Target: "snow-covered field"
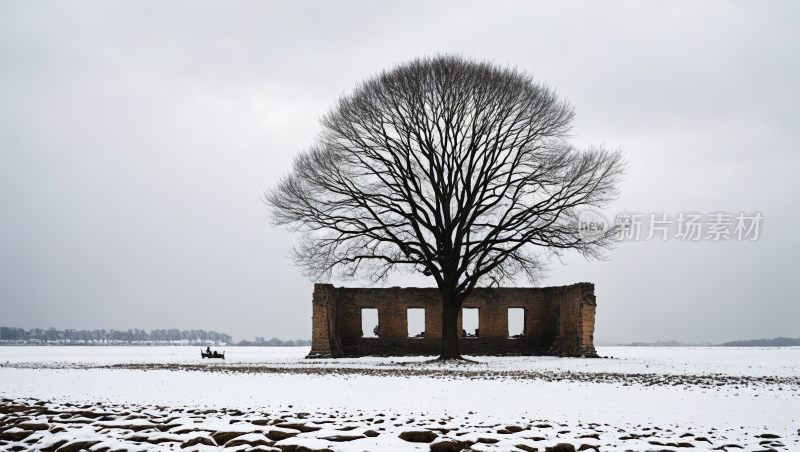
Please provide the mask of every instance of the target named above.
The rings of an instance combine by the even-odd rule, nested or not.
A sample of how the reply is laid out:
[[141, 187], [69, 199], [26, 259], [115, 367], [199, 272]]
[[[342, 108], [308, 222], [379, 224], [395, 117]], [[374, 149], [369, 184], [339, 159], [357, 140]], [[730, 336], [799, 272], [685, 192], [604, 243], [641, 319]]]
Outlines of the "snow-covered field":
[[[58, 424], [60, 417], [32, 411], [28, 423], [42, 421], [49, 430], [41, 430], [21, 441], [3, 440], [3, 447], [47, 448], [56, 438], [73, 439], [90, 436], [103, 442], [85, 448], [95, 451], [158, 449], [173, 450], [198, 435], [217, 435], [219, 447], [225, 432], [246, 433], [254, 441], [228, 444], [227, 450], [268, 449], [283, 429], [296, 435], [273, 444], [286, 451], [303, 442], [308, 450], [365, 451], [437, 449], [508, 450], [545, 449], [560, 443], [591, 446], [603, 451], [676, 450], [691, 446], [696, 450], [800, 450], [800, 348], [674, 348], [598, 347], [598, 353], [615, 359], [595, 359], [535, 357], [475, 357], [467, 364], [425, 362], [430, 358], [365, 358], [330, 360], [305, 360], [309, 348], [226, 348], [226, 361], [201, 360], [198, 347], [4, 347], [0, 373], [0, 394], [6, 406], [31, 406], [40, 399], [51, 413], [74, 410], [90, 404], [110, 418], [141, 409], [152, 424], [175, 416], [166, 432], [157, 428], [134, 430], [110, 427], [107, 422]], [[433, 444], [403, 441], [401, 432], [433, 430], [439, 436]], [[9, 429], [14, 413], [0, 414], [0, 430]], [[187, 410], [219, 410], [193, 419]], [[305, 424], [307, 432], [279, 426], [284, 418], [285, 425]], [[185, 450], [217, 449], [198, 443]], [[189, 423], [195, 430], [175, 435]], [[350, 441], [334, 441], [336, 436], [351, 435]], [[54, 422], [67, 430], [53, 434]], [[159, 405], [164, 411], [146, 411]], [[364, 436], [370, 430], [378, 436]]]

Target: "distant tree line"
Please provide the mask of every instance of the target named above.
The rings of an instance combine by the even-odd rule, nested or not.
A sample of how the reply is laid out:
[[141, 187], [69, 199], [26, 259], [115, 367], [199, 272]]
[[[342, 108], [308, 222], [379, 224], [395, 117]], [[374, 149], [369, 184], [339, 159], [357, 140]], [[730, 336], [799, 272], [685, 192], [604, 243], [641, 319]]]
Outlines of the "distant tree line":
[[263, 337], [256, 337], [254, 342], [243, 340], [238, 343], [234, 344], [230, 335], [213, 331], [166, 329], [147, 331], [138, 329], [118, 330], [76, 330], [72, 329], [58, 330], [54, 328], [44, 329], [35, 328], [28, 330], [12, 327], [0, 327], [0, 345], [35, 345], [39, 344], [56, 345], [162, 345], [195, 344], [251, 346], [280, 346], [311, 346], [311, 341], [302, 339], [285, 341], [275, 338], [265, 341]]
[[771, 339], [745, 340], [722, 343], [721, 346], [738, 347], [757, 347], [780, 346], [800, 346], [800, 338], [793, 338], [777, 337], [779, 338]]
[[44, 329], [35, 328], [28, 330], [12, 327], [0, 327], [0, 345], [33, 344], [84, 345], [164, 345], [180, 343], [199, 344], [232, 344], [232, 336], [214, 331], [198, 330], [158, 329], [148, 332], [140, 329], [116, 330], [112, 329], [86, 330], [76, 330], [72, 329], [58, 330], [54, 328]]
[[257, 346], [286, 347], [307, 346], [311, 346], [311, 341], [299, 339], [294, 341], [290, 340], [286, 341], [283, 341], [274, 337], [269, 340], [266, 340], [262, 337], [256, 337], [254, 341], [252, 342], [245, 340], [243, 340], [236, 344], [238, 346]]
[[621, 345], [628, 346], [660, 347], [703, 347], [714, 346], [718, 345], [710, 342], [680, 342], [675, 340], [667, 341], [658, 341], [654, 343], [639, 342], [635, 342]]
[[636, 342], [625, 344], [618, 344], [625, 346], [663, 347], [713, 347], [717, 346], [732, 347], [769, 347], [792, 346], [800, 346], [800, 338], [791, 338], [780, 337], [773, 339], [745, 340], [728, 342], [719, 344], [715, 344], [710, 342], [681, 342], [673, 340], [671, 341], [658, 341], [654, 343]]

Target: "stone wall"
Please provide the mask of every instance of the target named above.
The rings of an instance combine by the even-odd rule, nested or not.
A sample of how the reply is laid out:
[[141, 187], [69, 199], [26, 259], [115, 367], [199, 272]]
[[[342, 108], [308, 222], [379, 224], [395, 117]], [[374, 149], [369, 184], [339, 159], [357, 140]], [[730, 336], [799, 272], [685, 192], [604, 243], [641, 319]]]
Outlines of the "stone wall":
[[[437, 355], [440, 349], [442, 314], [441, 298], [437, 288], [338, 288], [328, 284], [316, 284], [313, 297], [312, 338], [312, 349], [309, 357]], [[593, 344], [596, 302], [593, 283], [579, 283], [568, 286], [541, 288], [476, 288], [464, 302], [462, 308], [477, 308], [479, 312], [479, 337], [461, 338], [459, 344], [461, 353], [467, 355], [502, 355], [597, 356]], [[414, 308], [425, 309], [425, 338], [408, 338], [407, 311]], [[377, 338], [363, 337], [361, 309], [378, 309], [379, 332]], [[524, 329], [522, 338], [509, 338], [508, 311], [511, 307], [524, 309]], [[462, 320], [459, 314], [458, 327], [462, 330]]]

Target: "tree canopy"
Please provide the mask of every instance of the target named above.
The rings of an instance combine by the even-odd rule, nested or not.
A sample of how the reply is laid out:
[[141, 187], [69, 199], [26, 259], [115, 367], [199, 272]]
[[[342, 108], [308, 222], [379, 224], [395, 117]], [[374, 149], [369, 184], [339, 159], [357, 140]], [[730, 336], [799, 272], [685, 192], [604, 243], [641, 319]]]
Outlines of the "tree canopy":
[[417, 58], [359, 82], [352, 92], [341, 96], [320, 120], [321, 132], [310, 148], [296, 155], [291, 171], [264, 195], [273, 223], [302, 233], [291, 253], [292, 260], [312, 279], [364, 280], [380, 284], [394, 271], [418, 272], [435, 279], [443, 298], [443, 357], [458, 357], [456, 317], [463, 301], [476, 285], [498, 286], [524, 276], [535, 285], [553, 258], [560, 258], [566, 250], [574, 250], [588, 258], [600, 258], [613, 241], [610, 231], [587, 241], [578, 234], [578, 217], [582, 208], [602, 208], [617, 195], [617, 187], [626, 167], [621, 153], [600, 146], [579, 150], [568, 142], [575, 113], [572, 107], [553, 90], [523, 71], [454, 55]]

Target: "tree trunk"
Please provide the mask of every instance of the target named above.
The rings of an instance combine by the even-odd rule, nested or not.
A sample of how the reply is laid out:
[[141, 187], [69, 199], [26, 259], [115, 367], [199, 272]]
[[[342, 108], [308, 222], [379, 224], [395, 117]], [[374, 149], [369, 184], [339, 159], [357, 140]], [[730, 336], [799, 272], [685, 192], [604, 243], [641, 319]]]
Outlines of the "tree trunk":
[[442, 328], [441, 351], [441, 355], [439, 359], [461, 359], [458, 341], [462, 333], [458, 329], [457, 321], [459, 312], [458, 303], [452, 298], [456, 297], [445, 298], [443, 294], [442, 303]]

